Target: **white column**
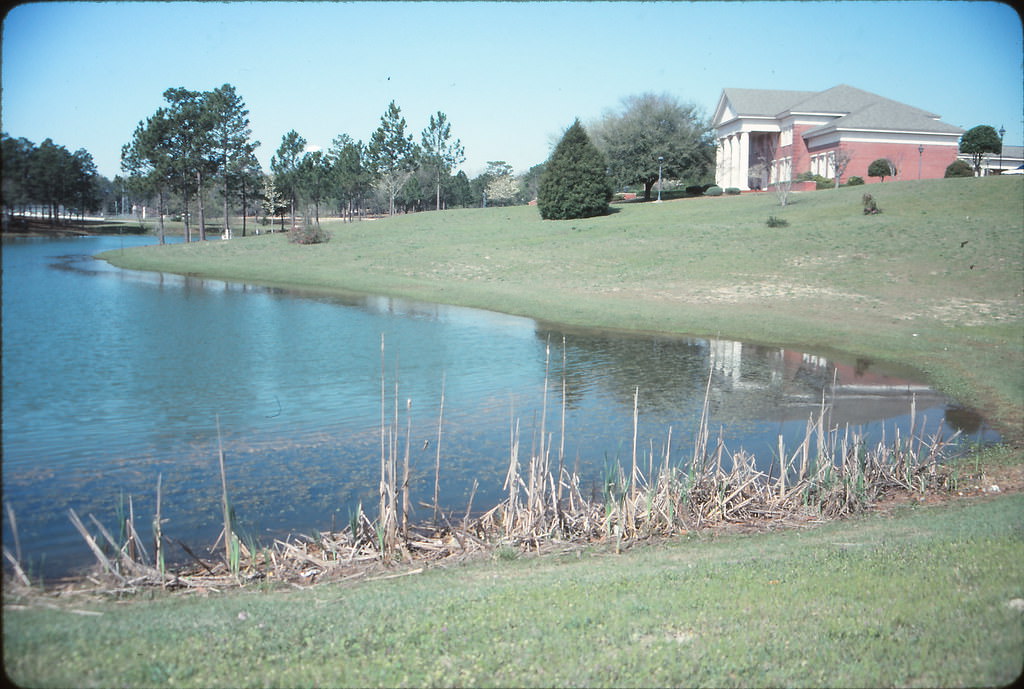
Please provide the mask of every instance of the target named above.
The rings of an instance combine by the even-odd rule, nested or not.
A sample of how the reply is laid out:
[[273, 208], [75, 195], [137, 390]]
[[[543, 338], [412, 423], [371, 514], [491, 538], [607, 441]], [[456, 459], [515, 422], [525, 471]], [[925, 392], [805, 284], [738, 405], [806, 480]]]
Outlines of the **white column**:
[[724, 169], [726, 158], [725, 153], [726, 139], [723, 137], [717, 140], [718, 145], [716, 148], [716, 174], [715, 183], [719, 186], [723, 185], [725, 169]]
[[740, 162], [738, 169], [739, 180], [733, 186], [737, 187], [742, 190], [749, 190], [749, 156], [750, 134], [745, 132], [740, 132], [739, 158]]
[[739, 145], [738, 134], [731, 135], [730, 164], [730, 172], [728, 187], [736, 186], [736, 181], [738, 178], [739, 156]]

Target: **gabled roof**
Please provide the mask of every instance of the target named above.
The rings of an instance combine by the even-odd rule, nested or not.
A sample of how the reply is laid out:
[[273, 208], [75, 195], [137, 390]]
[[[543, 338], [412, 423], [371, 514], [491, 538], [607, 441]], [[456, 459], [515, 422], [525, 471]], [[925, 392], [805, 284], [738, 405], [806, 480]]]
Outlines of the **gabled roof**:
[[802, 91], [784, 91], [755, 89], [725, 88], [722, 93], [731, 105], [733, 110], [740, 116], [769, 116], [773, 117], [787, 110], [792, 103], [800, 101], [814, 95], [814, 92]]
[[938, 115], [847, 85], [842, 84], [820, 92], [759, 90], [727, 88], [723, 90], [723, 99], [727, 100], [739, 117], [761, 117], [768, 116], [778, 118], [796, 114], [815, 114], [835, 117], [832, 121], [805, 132], [804, 136], [813, 136], [841, 129], [927, 132], [931, 133], [960, 134], [963, 129], [940, 121]]

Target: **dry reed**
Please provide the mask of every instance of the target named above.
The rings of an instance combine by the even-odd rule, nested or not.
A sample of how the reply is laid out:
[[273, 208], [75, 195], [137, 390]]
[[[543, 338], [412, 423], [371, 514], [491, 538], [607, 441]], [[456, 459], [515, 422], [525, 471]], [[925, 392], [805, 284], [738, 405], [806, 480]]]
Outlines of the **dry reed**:
[[[754, 456], [742, 450], [730, 453], [720, 430], [713, 441], [709, 418], [710, 375], [690, 460], [684, 465], [672, 465], [672, 427], [657, 458], [652, 439], [642, 463], [638, 435], [640, 389], [634, 392], [632, 451], [628, 471], [618, 463], [607, 472], [601, 491], [585, 491], [578, 470], [569, 471], [564, 462], [566, 389], [563, 373], [561, 435], [556, 469], [552, 471], [551, 442], [546, 430], [548, 375], [546, 363], [539, 441], [526, 462], [521, 458], [520, 420], [510, 415], [508, 468], [504, 481], [505, 499], [473, 519], [471, 506], [478, 486], [475, 480], [463, 518], [452, 521], [438, 503], [445, 390], [443, 378], [438, 422], [432, 524], [415, 526], [411, 521], [409, 485], [410, 467], [411, 400], [406, 400], [406, 433], [401, 480], [399, 475], [400, 428], [397, 373], [394, 389], [393, 419], [388, 423], [383, 336], [381, 343], [381, 443], [379, 507], [375, 521], [359, 505], [345, 529], [280, 540], [261, 548], [246, 548], [232, 531], [223, 454], [218, 421], [218, 444], [225, 540], [224, 562], [207, 561], [177, 540], [193, 563], [167, 573], [160, 514], [161, 476], [157, 481], [157, 508], [153, 522], [154, 555], [151, 561], [137, 530], [130, 496], [124, 543], [117, 543], [96, 519], [89, 515], [113, 554], [110, 558], [72, 510], [70, 519], [98, 560], [98, 568], [89, 579], [97, 584], [106, 576], [106, 591], [129, 591], [146, 584], [193, 589], [240, 585], [259, 580], [283, 581], [299, 586], [323, 579], [363, 579], [376, 568], [385, 568], [401, 560], [425, 562], [468, 556], [498, 547], [543, 550], [600, 542], [614, 543], [617, 551], [633, 540], [672, 535], [720, 524], [802, 524], [840, 517], [862, 510], [889, 492], [942, 490], [954, 487], [955, 473], [941, 462], [958, 433], [944, 439], [942, 427], [929, 437], [918, 426], [916, 403], [912, 403], [910, 433], [869, 445], [859, 428], [830, 428], [831, 404], [823, 394], [820, 408], [808, 418], [801, 443], [788, 449], [781, 435], [769, 472], [759, 470]], [[16, 557], [5, 550], [4, 557], [14, 565], [19, 581], [28, 584]]]

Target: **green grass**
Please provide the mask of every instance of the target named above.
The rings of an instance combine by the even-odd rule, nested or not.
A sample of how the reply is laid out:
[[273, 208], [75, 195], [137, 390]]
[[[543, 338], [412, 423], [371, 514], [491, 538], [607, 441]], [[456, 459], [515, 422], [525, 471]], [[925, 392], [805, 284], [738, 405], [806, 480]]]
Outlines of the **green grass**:
[[59, 601], [44, 608], [38, 599], [7, 599], [3, 618], [5, 667], [10, 678], [21, 685], [94, 687], [407, 686], [986, 686], [1007, 684], [1022, 672], [1024, 623], [1009, 601], [1024, 597], [1024, 495], [932, 506], [912, 506], [812, 528], [748, 535], [691, 535], [613, 555], [608, 547], [549, 557], [504, 557], [428, 569], [421, 574], [359, 584], [325, 584], [304, 590], [250, 590], [208, 597], [154, 594], [150, 601]]
[[[780, 209], [773, 194], [684, 199], [658, 204], [622, 204], [609, 216], [571, 221], [541, 221], [535, 206], [418, 213], [377, 221], [329, 224], [335, 236], [327, 245], [293, 246], [280, 234], [198, 244], [128, 249], [103, 255], [115, 265], [327, 292], [372, 293], [490, 309], [567, 325], [706, 335], [826, 352], [835, 351], [914, 367], [954, 398], [981, 411], [1004, 432], [1020, 439], [1024, 413], [1024, 179], [1007, 177], [891, 182], [869, 188], [884, 213], [870, 217], [861, 213], [861, 187], [793, 194], [793, 204]], [[788, 221], [789, 227], [768, 228], [769, 215]]]

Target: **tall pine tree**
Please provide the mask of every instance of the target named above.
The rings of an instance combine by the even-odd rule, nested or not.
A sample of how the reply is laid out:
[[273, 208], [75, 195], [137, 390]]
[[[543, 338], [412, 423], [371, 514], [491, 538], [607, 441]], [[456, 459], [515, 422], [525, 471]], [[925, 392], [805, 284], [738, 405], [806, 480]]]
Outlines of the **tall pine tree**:
[[578, 118], [566, 132], [547, 162], [538, 187], [538, 206], [543, 219], [569, 219], [591, 217], [608, 213], [612, 191], [608, 178], [605, 158], [590, 140]]

